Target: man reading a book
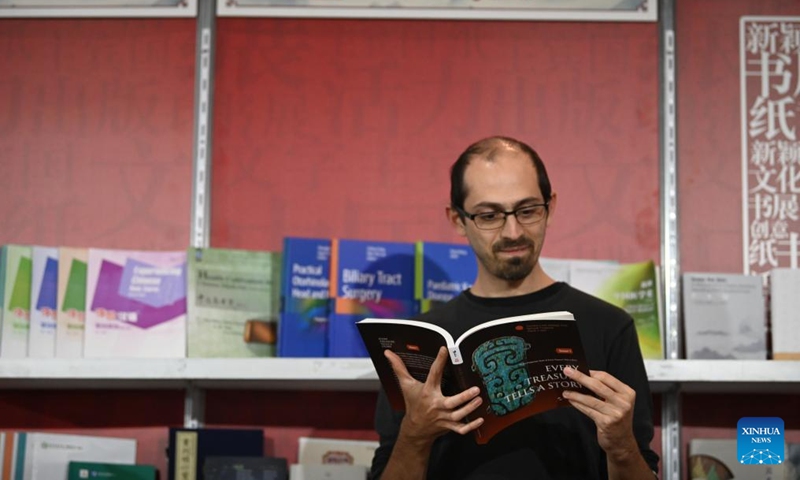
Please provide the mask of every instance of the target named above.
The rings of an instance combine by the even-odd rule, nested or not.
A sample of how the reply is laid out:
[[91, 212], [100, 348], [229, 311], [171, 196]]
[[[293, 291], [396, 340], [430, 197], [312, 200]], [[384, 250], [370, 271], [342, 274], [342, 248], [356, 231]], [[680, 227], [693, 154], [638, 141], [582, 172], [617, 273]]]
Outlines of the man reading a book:
[[561, 282], [557, 282], [544, 271], [538, 261], [557, 204], [543, 162], [531, 147], [509, 137], [489, 137], [468, 147], [451, 168], [451, 203], [445, 211], [456, 232], [467, 238], [478, 259], [478, 275], [472, 287], [448, 303], [423, 315], [421, 319], [439, 325], [456, 337], [476, 325], [499, 318], [553, 311], [571, 311], [577, 321], [591, 376], [567, 367], [566, 375], [592, 392], [595, 396], [569, 391], [563, 397], [575, 408], [557, 408], [523, 419], [500, 432], [485, 445], [478, 445], [470, 433], [481, 425], [487, 406], [482, 404], [477, 386], [462, 392], [442, 392], [442, 378], [448, 363], [448, 352], [442, 348], [424, 383], [412, 378], [399, 357], [387, 350], [385, 354], [398, 377], [405, 402], [405, 412], [393, 412], [383, 391], [379, 397], [376, 415], [376, 428], [381, 441], [372, 463], [371, 477], [385, 480], [434, 478], [505, 479], [652, 479], [658, 467], [658, 456], [649, 448], [653, 435], [651, 394], [633, 321], [626, 312]]

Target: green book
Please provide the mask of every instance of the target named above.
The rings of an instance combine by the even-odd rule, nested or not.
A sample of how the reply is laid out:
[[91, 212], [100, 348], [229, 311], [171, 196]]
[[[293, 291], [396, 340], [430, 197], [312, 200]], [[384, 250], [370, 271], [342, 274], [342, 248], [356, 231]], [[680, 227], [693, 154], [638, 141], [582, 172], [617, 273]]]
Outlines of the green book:
[[3, 283], [3, 303], [2, 334], [0, 334], [0, 355], [4, 358], [24, 358], [28, 356], [28, 341], [30, 326], [29, 318], [30, 314], [32, 273], [32, 250], [31, 246], [5, 245], [3, 249], [3, 269], [0, 273], [4, 278]]
[[157, 472], [155, 466], [143, 465], [134, 465], [103, 463], [70, 461], [68, 467], [68, 475], [67, 480], [101, 479], [126, 480], [156, 480], [157, 476]]
[[206, 248], [190, 248], [187, 255], [187, 357], [225, 357], [229, 358], [272, 357], [276, 355], [277, 326], [280, 298], [281, 255], [275, 252]]

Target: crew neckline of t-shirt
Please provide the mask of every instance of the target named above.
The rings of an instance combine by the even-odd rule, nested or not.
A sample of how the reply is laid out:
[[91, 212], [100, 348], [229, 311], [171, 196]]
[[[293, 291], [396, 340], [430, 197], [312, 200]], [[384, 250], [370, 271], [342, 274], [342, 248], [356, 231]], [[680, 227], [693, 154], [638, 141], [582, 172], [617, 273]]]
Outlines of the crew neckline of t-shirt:
[[464, 297], [470, 302], [480, 307], [490, 308], [497, 307], [513, 307], [520, 306], [554, 297], [563, 290], [566, 285], [564, 282], [556, 282], [540, 290], [522, 295], [507, 297], [480, 297], [474, 294], [468, 289], [463, 292]]

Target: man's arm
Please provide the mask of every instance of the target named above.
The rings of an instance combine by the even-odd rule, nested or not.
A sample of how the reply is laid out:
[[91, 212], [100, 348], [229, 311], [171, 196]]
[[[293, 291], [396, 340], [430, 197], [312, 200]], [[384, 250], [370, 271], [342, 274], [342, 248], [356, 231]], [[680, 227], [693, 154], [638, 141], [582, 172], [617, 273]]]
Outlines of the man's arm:
[[483, 418], [478, 418], [468, 423], [463, 423], [463, 419], [481, 404], [478, 387], [474, 387], [451, 397], [444, 396], [441, 391], [442, 376], [448, 360], [447, 349], [441, 348], [424, 384], [411, 376], [400, 358], [388, 349], [385, 354], [397, 376], [404, 398], [406, 411], [400, 426], [399, 434], [381, 478], [385, 480], [412, 479], [416, 480], [425, 478], [432, 446], [436, 438], [449, 431], [454, 431], [463, 435], [479, 427], [483, 422]]
[[633, 431], [633, 416], [636, 394], [634, 390], [608, 373], [600, 371], [591, 371], [591, 377], [570, 367], [564, 370], [566, 375], [597, 394], [599, 398], [571, 391], [565, 391], [564, 396], [574, 407], [589, 417], [596, 424], [598, 443], [606, 453], [609, 479], [616, 480], [631, 480], [652, 479], [654, 475], [641, 453]]

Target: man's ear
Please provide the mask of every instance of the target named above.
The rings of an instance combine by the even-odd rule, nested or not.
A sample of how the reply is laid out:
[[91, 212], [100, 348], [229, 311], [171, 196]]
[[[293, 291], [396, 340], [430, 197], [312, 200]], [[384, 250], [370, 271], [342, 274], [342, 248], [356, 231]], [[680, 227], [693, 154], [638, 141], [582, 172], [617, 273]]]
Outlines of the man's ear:
[[555, 212], [557, 204], [557, 193], [552, 191], [550, 200], [548, 203], [548, 214], [547, 218], [546, 223], [549, 227]]
[[466, 236], [466, 232], [465, 228], [464, 221], [459, 212], [455, 209], [452, 206], [448, 205], [445, 210], [446, 215], [451, 225], [458, 235], [462, 236]]

